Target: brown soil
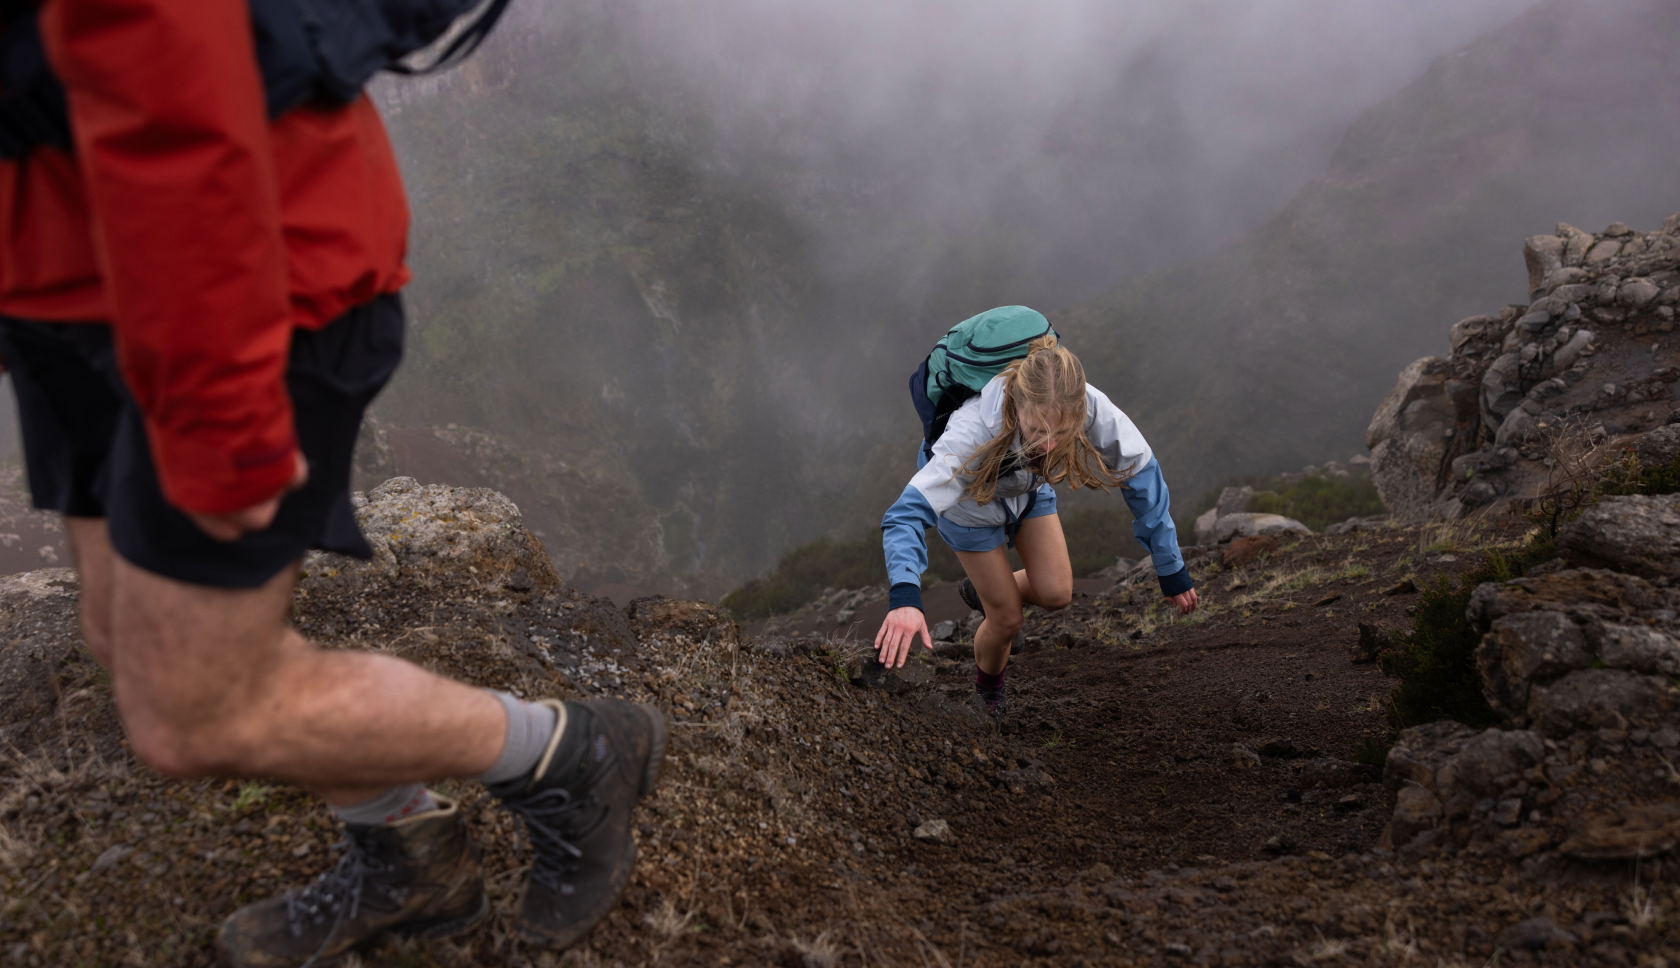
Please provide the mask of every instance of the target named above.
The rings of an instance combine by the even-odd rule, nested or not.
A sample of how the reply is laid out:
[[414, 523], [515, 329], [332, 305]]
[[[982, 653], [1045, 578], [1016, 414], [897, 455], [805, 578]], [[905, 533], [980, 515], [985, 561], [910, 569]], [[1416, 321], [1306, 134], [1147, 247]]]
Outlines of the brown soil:
[[[579, 965], [941, 965], [1094, 964], [1665, 965], [1680, 956], [1679, 895], [1647, 867], [1541, 882], [1499, 857], [1399, 858], [1378, 846], [1389, 800], [1377, 783], [1309, 789], [1319, 753], [1349, 761], [1368, 737], [1386, 737], [1383, 674], [1348, 658], [1360, 622], [1402, 625], [1416, 596], [1380, 594], [1403, 577], [1456, 573], [1476, 562], [1479, 550], [1434, 551], [1514, 536], [1398, 530], [1306, 539], [1236, 573], [1200, 566], [1207, 608], [1195, 622], [1166, 619], [1148, 586], [1081, 598], [1065, 613], [1032, 615], [1010, 675], [1012, 709], [1001, 733], [970, 705], [972, 662], [939, 657], [932, 683], [897, 695], [848, 682], [859, 648], [816, 636], [741, 638], [710, 606], [654, 600], [623, 610], [576, 593], [440, 594], [440, 589], [360, 588], [299, 601], [299, 624], [327, 644], [378, 647], [488, 686], [577, 697], [605, 693], [650, 699], [672, 712], [675, 738], [662, 782], [637, 819], [642, 861], [622, 904], [563, 963]], [[0, 585], [0, 749], [13, 750], [0, 772], [0, 965], [206, 964], [215, 923], [236, 905], [314, 876], [337, 835], [321, 809], [302, 794], [258, 784], [165, 781], [134, 761], [120, 745], [105, 678], [75, 640], [73, 583], [39, 574], [36, 593]], [[554, 965], [562, 960], [514, 941], [508, 929], [524, 870], [507, 819], [470, 784], [439, 785], [464, 798], [490, 865], [493, 920], [453, 942], [381, 944], [363, 957], [373, 965]], [[934, 818], [949, 822], [951, 844], [916, 840], [913, 830]]]

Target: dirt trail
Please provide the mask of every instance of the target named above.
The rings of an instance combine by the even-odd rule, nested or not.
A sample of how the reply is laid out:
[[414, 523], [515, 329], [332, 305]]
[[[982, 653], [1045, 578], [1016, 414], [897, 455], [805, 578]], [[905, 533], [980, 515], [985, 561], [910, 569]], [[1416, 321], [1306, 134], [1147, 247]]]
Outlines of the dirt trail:
[[[507, 820], [470, 783], [440, 785], [463, 799], [490, 865], [494, 918], [469, 936], [428, 945], [390, 942], [364, 954], [363, 965], [792, 965], [1486, 965], [1666, 965], [1680, 960], [1677, 896], [1660, 868], [1603, 872], [1575, 883], [1539, 883], [1498, 857], [1400, 858], [1378, 847], [1389, 796], [1350, 760], [1386, 727], [1381, 705], [1390, 683], [1372, 666], [1349, 661], [1359, 622], [1403, 625], [1415, 595], [1381, 593], [1404, 577], [1458, 573], [1504, 534], [1388, 531], [1309, 539], [1235, 572], [1198, 565], [1208, 608], [1192, 623], [1165, 618], [1150, 588], [1083, 597], [1064, 613], [1032, 615], [1010, 674], [1013, 707], [1001, 734], [971, 704], [972, 662], [937, 657], [930, 681], [898, 695], [851, 683], [857, 653], [813, 635], [744, 638], [708, 605], [642, 600], [626, 611], [575, 592], [438, 596], [435, 589], [359, 589], [300, 601], [299, 622], [328, 645], [371, 645], [493, 687], [576, 696], [609, 693], [653, 700], [672, 713], [674, 741], [663, 782], [637, 819], [642, 858], [626, 898], [583, 945], [561, 957], [523, 947], [508, 932], [524, 867]], [[73, 587], [62, 574], [0, 586], [0, 726], [8, 753], [0, 775], [0, 965], [206, 965], [213, 926], [236, 904], [306, 880], [325, 865], [337, 832], [308, 797], [265, 784], [167, 782], [133, 761], [119, 743], [106, 680], [75, 640]], [[949, 825], [949, 842], [918, 839], [913, 831], [936, 819]]]

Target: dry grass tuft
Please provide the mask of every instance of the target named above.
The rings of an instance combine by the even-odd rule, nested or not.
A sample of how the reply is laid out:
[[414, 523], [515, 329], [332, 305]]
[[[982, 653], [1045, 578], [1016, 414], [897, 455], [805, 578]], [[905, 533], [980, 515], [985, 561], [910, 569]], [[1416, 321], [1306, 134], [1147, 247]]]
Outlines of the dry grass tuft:
[[801, 956], [804, 968], [835, 968], [840, 962], [843, 951], [839, 943], [831, 938], [831, 932], [824, 931], [808, 942], [795, 937], [791, 939], [791, 943]]

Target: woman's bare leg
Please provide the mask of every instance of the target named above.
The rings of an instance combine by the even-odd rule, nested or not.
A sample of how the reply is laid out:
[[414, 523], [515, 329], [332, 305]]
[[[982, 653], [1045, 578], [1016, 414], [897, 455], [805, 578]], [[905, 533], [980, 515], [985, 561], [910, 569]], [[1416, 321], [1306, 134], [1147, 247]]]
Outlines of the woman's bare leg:
[[1023, 521], [1014, 541], [1025, 568], [1012, 572], [1004, 547], [985, 552], [956, 552], [958, 558], [980, 597], [986, 617], [975, 637], [975, 657], [979, 670], [993, 675], [1005, 669], [1014, 637], [1021, 627], [1023, 602], [1053, 611], [1070, 604], [1072, 587], [1071, 565], [1058, 516], [1050, 513]]
[[1071, 603], [1072, 587], [1071, 563], [1064, 534], [1056, 513], [1031, 518], [1023, 522], [1015, 538], [1015, 546], [1025, 568], [1014, 573], [1021, 600], [1049, 611], [1066, 608]]

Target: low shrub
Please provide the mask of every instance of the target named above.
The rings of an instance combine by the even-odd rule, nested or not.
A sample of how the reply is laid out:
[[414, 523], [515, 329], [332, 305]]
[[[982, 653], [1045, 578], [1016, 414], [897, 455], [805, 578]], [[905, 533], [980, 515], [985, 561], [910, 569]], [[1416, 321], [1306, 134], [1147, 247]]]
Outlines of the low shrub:
[[[767, 576], [750, 580], [724, 596], [720, 605], [738, 620], [752, 620], [791, 612], [819, 597], [825, 588], [856, 588], [883, 584], [888, 579], [879, 531], [848, 542], [823, 537], [797, 547], [782, 556]], [[925, 534], [929, 555], [929, 567], [923, 583], [938, 580], [958, 580], [965, 574], [954, 552], [931, 529]]]
[[848, 541], [821, 538], [797, 547], [783, 555], [769, 575], [747, 582], [724, 597], [720, 605], [739, 620], [756, 619], [792, 611], [818, 597], [824, 588], [855, 588], [886, 582], [886, 569], [879, 535]]
[[1465, 615], [1473, 591], [1482, 583], [1504, 581], [1521, 576], [1526, 568], [1556, 556], [1551, 540], [1541, 534], [1516, 551], [1491, 551], [1483, 562], [1454, 582], [1444, 575], [1422, 590], [1411, 630], [1378, 655], [1381, 669], [1401, 681], [1390, 693], [1390, 718], [1396, 730], [1444, 719], [1452, 719], [1474, 727], [1492, 726], [1499, 721], [1482, 693], [1474, 656], [1481, 637]]
[[1352, 517], [1365, 517], [1383, 514], [1385, 510], [1374, 484], [1368, 476], [1310, 476], [1294, 480], [1292, 476], [1270, 478], [1252, 476], [1229, 479], [1203, 495], [1187, 517], [1191, 520], [1216, 506], [1220, 495], [1226, 487], [1252, 486], [1256, 493], [1250, 511], [1280, 514], [1299, 520], [1317, 532]]
[[1367, 517], [1383, 514], [1385, 510], [1374, 484], [1369, 477], [1336, 477], [1308, 476], [1297, 483], [1272, 486], [1257, 492], [1251, 508], [1254, 512], [1280, 514], [1299, 521], [1316, 532], [1352, 517]]

